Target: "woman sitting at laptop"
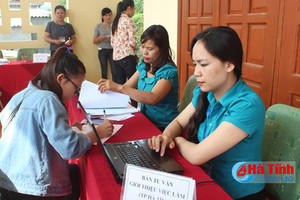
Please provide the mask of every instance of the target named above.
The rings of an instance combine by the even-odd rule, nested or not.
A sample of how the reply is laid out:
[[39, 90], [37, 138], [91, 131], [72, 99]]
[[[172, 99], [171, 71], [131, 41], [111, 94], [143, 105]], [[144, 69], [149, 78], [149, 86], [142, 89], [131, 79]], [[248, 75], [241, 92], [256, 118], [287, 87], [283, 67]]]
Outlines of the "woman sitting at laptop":
[[[161, 135], [155, 136], [148, 140], [149, 146], [163, 155], [166, 147], [173, 149], [176, 145], [182, 155], [193, 165], [201, 165], [206, 163], [208, 171], [216, 182], [230, 195], [235, 199], [264, 199], [264, 183], [242, 183], [233, 177], [233, 173], [238, 174], [233, 169], [234, 165], [240, 162], [261, 161], [261, 147], [264, 129], [265, 111], [264, 104], [260, 97], [243, 82], [241, 78], [243, 55], [242, 45], [238, 35], [234, 30], [228, 27], [211, 27], [197, 35], [193, 40], [191, 52], [195, 68], [194, 74], [197, 78], [199, 86], [194, 89], [194, 96], [191, 102], [169, 126], [165, 130]], [[187, 136], [186, 138], [180, 136], [185, 129]]]
[[178, 115], [177, 105], [178, 101], [178, 78], [177, 69], [172, 59], [172, 55], [170, 47], [168, 34], [165, 28], [160, 25], [152, 25], [144, 31], [141, 37], [141, 51], [143, 56], [143, 60], [138, 65], [135, 73], [125, 84], [121, 85], [105, 79], [102, 79], [98, 82], [100, 91], [103, 92], [109, 90], [122, 93], [128, 95], [133, 99], [141, 103], [141, 110], [143, 114], [159, 128], [162, 130]]

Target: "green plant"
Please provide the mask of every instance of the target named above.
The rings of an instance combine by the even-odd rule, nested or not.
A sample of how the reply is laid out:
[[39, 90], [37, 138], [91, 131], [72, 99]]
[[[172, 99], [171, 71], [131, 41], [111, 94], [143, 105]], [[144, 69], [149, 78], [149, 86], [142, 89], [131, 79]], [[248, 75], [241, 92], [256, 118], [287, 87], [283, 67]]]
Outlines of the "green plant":
[[[135, 26], [135, 30], [137, 41], [139, 48], [141, 45], [140, 38], [143, 32], [144, 28], [144, 12], [143, 8], [144, 8], [143, 0], [134, 0], [135, 6], [135, 14], [132, 18], [134, 22]], [[142, 56], [140, 50], [140, 48], [137, 53], [140, 61], [142, 60]]]

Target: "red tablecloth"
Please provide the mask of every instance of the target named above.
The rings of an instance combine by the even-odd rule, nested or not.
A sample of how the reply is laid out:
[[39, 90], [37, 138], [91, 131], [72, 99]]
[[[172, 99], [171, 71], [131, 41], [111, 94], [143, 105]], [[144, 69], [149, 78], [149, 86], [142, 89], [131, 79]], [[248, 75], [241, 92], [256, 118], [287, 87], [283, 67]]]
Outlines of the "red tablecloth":
[[[120, 199], [121, 189], [121, 184], [117, 184], [106, 160], [99, 146], [93, 145], [90, 151], [86, 153], [86, 155], [76, 160], [70, 161], [78, 164], [81, 174], [81, 200], [115, 200]], [[122, 128], [112, 137], [107, 141], [112, 143], [133, 140], [149, 138], [154, 135], [157, 135], [161, 133], [142, 113], [136, 113], [134, 117], [128, 119], [121, 122], [115, 122], [117, 123], [124, 124]], [[168, 150], [169, 154], [184, 168], [184, 173], [181, 175], [194, 178], [196, 182], [209, 181], [213, 180], [199, 167], [192, 165], [183, 158], [179, 153], [177, 149], [173, 150]], [[209, 182], [211, 183], [202, 183], [196, 185], [197, 199], [204, 199], [208, 200], [213, 199], [220, 199], [224, 200], [228, 199], [232, 199], [218, 184]], [[77, 109], [76, 98], [66, 103], [69, 113], [71, 123], [76, 120], [81, 121], [84, 117], [82, 111]]]
[[0, 91], [2, 92], [2, 96], [0, 98], [3, 105], [4, 106], [6, 105], [13, 95], [27, 87], [29, 81], [33, 78], [38, 74], [45, 64], [46, 63], [34, 63], [31, 61], [26, 62], [18, 61], [14, 61], [9, 64], [1, 65], [0, 68]]

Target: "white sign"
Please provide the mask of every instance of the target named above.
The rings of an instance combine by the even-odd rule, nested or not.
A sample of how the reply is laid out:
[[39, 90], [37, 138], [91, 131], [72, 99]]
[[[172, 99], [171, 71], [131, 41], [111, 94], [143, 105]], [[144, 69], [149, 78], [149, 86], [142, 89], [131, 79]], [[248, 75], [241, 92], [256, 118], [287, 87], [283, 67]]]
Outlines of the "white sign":
[[46, 53], [36, 53], [38, 54], [33, 54], [33, 63], [46, 63], [48, 60], [48, 54]]
[[149, 200], [196, 200], [196, 190], [195, 181], [191, 178], [150, 169], [140, 167], [132, 165], [127, 164], [125, 170], [126, 170], [125, 177], [123, 181], [121, 199], [126, 200], [133, 200], [131, 199], [140, 200], [146, 199]]

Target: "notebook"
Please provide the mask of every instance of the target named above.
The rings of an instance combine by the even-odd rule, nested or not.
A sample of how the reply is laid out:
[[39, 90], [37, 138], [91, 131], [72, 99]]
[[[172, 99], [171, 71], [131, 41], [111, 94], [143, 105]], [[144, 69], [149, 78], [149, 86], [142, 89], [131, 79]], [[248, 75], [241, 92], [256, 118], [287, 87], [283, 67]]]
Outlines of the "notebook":
[[80, 101], [77, 102], [84, 113], [88, 121], [92, 127], [94, 134], [98, 144], [102, 150], [107, 160], [111, 170], [115, 178], [117, 183], [121, 183], [124, 177], [124, 170], [127, 163], [143, 167], [145, 167], [161, 171], [172, 173], [181, 174], [184, 169], [170, 156], [166, 153], [162, 158], [159, 153], [158, 153], [149, 148], [147, 141], [147, 139], [139, 140], [117, 143], [108, 143], [102, 144], [102, 143], [97, 133], [95, 126], [89, 116], [80, 102]]

